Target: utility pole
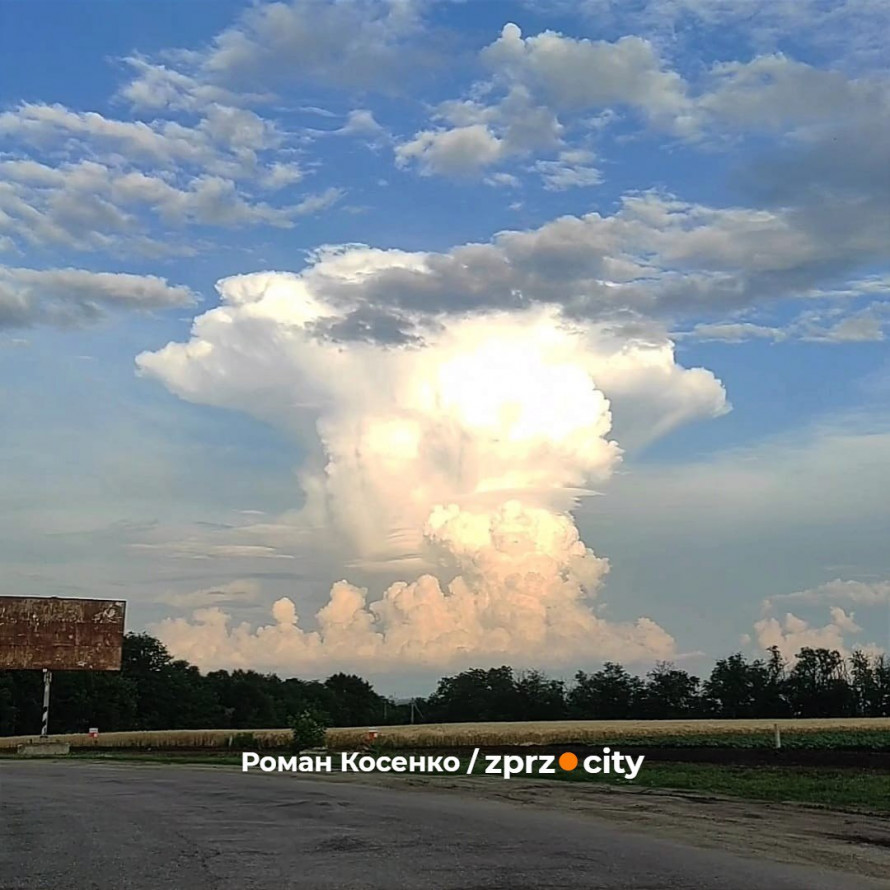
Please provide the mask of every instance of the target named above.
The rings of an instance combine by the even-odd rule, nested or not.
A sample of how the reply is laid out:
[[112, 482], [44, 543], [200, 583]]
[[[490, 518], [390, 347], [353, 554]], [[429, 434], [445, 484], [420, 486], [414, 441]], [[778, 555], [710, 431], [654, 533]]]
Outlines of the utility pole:
[[49, 712], [50, 692], [52, 677], [52, 672], [44, 667], [43, 672], [44, 689], [42, 715], [41, 738], [48, 738], [48, 724]]

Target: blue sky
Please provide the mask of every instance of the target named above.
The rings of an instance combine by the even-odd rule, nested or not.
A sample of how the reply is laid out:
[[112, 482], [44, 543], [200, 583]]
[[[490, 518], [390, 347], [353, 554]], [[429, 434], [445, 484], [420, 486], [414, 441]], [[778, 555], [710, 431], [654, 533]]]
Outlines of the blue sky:
[[[663, 657], [701, 669], [732, 649], [887, 646], [890, 573], [882, 530], [887, 528], [890, 281], [890, 81], [879, 37], [890, 23], [885, 4], [863, 1], [660, 0], [514, 3], [353, 0], [284, 3], [48, 2], [0, 2], [0, 326], [3, 594], [127, 596], [131, 628], [156, 631], [174, 651], [207, 667], [249, 666], [305, 676], [358, 669], [394, 690], [419, 688], [446, 669], [502, 661], [560, 671], [610, 658], [641, 667]], [[577, 562], [575, 535], [592, 551]]]

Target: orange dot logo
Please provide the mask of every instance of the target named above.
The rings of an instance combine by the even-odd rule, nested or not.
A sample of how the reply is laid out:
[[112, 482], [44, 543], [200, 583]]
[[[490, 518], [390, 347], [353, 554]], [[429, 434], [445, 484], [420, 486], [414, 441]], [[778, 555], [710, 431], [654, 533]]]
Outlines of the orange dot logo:
[[561, 769], [565, 771], [570, 771], [575, 769], [578, 764], [578, 758], [574, 753], [568, 752], [564, 752], [559, 758], [558, 762]]

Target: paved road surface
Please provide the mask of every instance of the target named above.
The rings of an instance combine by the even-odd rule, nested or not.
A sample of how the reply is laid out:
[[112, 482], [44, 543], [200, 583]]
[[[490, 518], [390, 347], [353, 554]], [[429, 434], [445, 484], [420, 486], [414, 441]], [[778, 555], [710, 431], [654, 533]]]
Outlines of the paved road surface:
[[739, 858], [729, 853], [701, 850], [626, 832], [593, 819], [519, 807], [512, 804], [430, 792], [403, 791], [282, 775], [243, 774], [237, 770], [176, 766], [8, 761], [0, 764], [0, 890], [287, 890], [400, 890], [486, 890], [560, 890], [605, 888], [627, 890], [861, 890], [890, 887], [889, 883]]

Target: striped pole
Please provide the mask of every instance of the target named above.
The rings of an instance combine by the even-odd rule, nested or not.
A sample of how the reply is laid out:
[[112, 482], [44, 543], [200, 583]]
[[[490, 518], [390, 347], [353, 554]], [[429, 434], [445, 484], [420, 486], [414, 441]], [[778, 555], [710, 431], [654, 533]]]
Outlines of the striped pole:
[[41, 738], [48, 738], [48, 733], [49, 704], [50, 696], [50, 688], [52, 677], [52, 672], [47, 669], [43, 669], [44, 687], [42, 719]]

